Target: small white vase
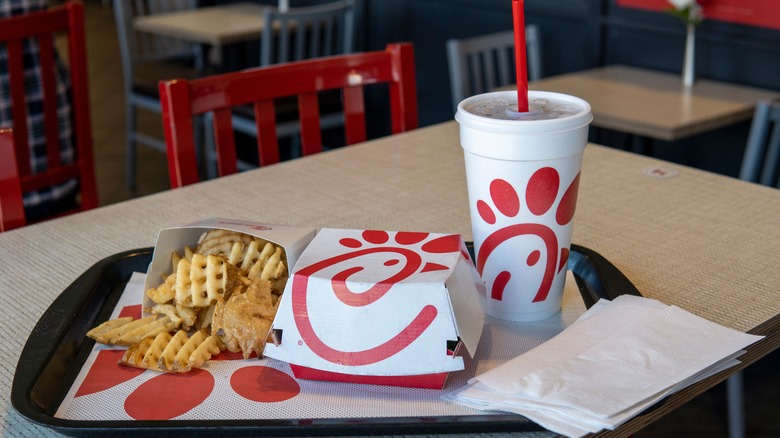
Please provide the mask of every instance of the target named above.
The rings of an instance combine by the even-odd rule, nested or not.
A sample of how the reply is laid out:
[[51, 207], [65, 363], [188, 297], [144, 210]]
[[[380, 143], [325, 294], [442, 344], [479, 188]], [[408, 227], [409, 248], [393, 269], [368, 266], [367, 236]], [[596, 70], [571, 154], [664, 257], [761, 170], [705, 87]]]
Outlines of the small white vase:
[[693, 86], [695, 75], [695, 25], [688, 23], [687, 28], [685, 50], [683, 68], [683, 86], [688, 89]]

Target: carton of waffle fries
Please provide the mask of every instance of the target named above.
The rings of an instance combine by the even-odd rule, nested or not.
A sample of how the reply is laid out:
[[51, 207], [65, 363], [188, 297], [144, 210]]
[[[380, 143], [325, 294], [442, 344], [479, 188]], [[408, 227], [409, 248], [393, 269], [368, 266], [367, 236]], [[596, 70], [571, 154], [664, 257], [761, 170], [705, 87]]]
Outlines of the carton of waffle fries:
[[[227, 349], [233, 352], [241, 352], [247, 359], [253, 352], [261, 357], [283, 292], [291, 269], [316, 233], [316, 228], [268, 224], [221, 218], [212, 218], [178, 227], [165, 228], [159, 232], [144, 288], [143, 315], [152, 320], [142, 328], [130, 327], [131, 331], [117, 326], [122, 321], [110, 322], [108, 327], [94, 329], [89, 335], [99, 342], [117, 345], [130, 345], [132, 350], [146, 352], [152, 345], [149, 339], [162, 331], [174, 333], [178, 331], [190, 333], [201, 331], [207, 335], [218, 336], [211, 343], [212, 353]], [[163, 362], [173, 360], [157, 354], [154, 361], [148, 357], [143, 362], [127, 360], [128, 365], [174, 372], [169, 362], [162, 367]], [[179, 365], [175, 372], [187, 371], [201, 361], [193, 359]], [[171, 339], [158, 339], [160, 354]], [[147, 345], [134, 345], [144, 339]], [[141, 320], [127, 324], [142, 325]], [[163, 331], [156, 326], [165, 326]]]
[[265, 355], [289, 363], [296, 378], [441, 389], [449, 373], [464, 369], [464, 353], [473, 357], [482, 332], [485, 317], [484, 289], [460, 235], [362, 230], [321, 229], [297, 261], [286, 284], [272, 328], [273, 343], [266, 345]]

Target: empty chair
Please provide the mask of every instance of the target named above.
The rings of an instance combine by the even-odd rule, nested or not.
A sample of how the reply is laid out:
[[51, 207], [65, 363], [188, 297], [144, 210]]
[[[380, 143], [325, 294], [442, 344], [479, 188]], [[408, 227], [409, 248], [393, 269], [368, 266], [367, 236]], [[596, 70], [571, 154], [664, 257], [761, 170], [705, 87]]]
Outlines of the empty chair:
[[[776, 102], [762, 101], [757, 103], [743, 158], [739, 175], [740, 179], [772, 187], [780, 188], [780, 103]], [[743, 374], [739, 372], [730, 377], [727, 381], [728, 415], [729, 421], [729, 438], [740, 438], [745, 436], [745, 431], [743, 401]]]
[[739, 176], [741, 179], [773, 187], [780, 187], [780, 103], [763, 101], [758, 103], [754, 115]]
[[273, 7], [267, 7], [264, 11], [264, 27], [260, 45], [260, 65], [264, 66], [286, 62], [340, 54], [352, 52], [354, 44], [354, 0], [342, 0], [336, 2], [306, 7], [290, 8], [283, 12]]
[[[265, 23], [260, 42], [260, 66], [267, 66], [287, 62], [348, 53], [353, 52], [355, 31], [354, 0], [342, 0], [334, 2], [306, 7], [289, 8], [285, 11], [272, 7], [265, 7], [263, 17]], [[277, 111], [285, 123], [277, 123], [277, 134], [279, 138], [297, 136], [299, 133], [294, 99], [277, 103]], [[338, 109], [340, 103], [337, 95], [321, 95], [321, 128], [326, 129], [343, 126], [343, 115]], [[236, 131], [251, 136], [255, 136], [256, 130], [251, 108], [239, 108], [235, 110], [233, 126]], [[214, 147], [207, 141], [207, 147], [210, 163], [206, 171], [209, 177], [217, 176], [214, 164]], [[238, 168], [245, 169], [254, 165], [240, 159]], [[213, 137], [208, 129], [209, 121], [207, 120], [206, 139]]]
[[25, 214], [23, 204], [21, 185], [15, 158], [15, 151], [12, 130], [3, 128], [0, 132], [0, 157], [4, 157], [0, 162], [0, 232], [6, 231], [26, 225]]
[[[514, 32], [511, 30], [463, 39], [451, 39], [447, 41], [447, 50], [452, 99], [455, 108], [464, 98], [489, 91], [497, 87], [514, 84], [516, 80], [516, 73], [514, 57]], [[541, 37], [539, 27], [535, 25], [527, 25], [526, 30], [526, 45], [528, 80], [533, 81], [541, 79], [542, 73]]]
[[138, 130], [138, 109], [157, 113], [161, 112], [157, 84], [159, 80], [174, 77], [194, 78], [205, 68], [201, 48], [196, 44], [177, 39], [141, 32], [136, 32], [133, 27], [133, 21], [136, 17], [197, 8], [197, 0], [114, 0], [114, 11], [123, 70], [123, 82], [125, 94], [126, 130], [126, 186], [132, 190], [136, 185], [137, 144], [165, 151], [165, 140]]
[[[3, 79], [10, 95], [10, 114], [15, 160], [3, 155], [3, 166], [15, 165], [25, 200], [37, 201], [46, 200], [49, 204], [60, 203], [52, 212], [36, 212], [32, 218], [29, 208], [25, 211], [27, 223], [97, 207], [98, 203], [93, 161], [83, 6], [80, 2], [68, 2], [63, 6], [3, 19], [0, 23], [0, 45], [6, 50], [8, 77]], [[66, 36], [69, 76], [56, 56], [55, 37]], [[59, 107], [62, 96], [58, 84], [69, 85], [70, 105], [70, 116]], [[58, 199], [55, 195], [61, 191], [72, 191], [77, 195], [72, 199], [66, 198]], [[42, 136], [45, 141], [35, 144], [36, 154], [31, 151], [31, 141]], [[73, 142], [73, 148], [62, 147]], [[31, 87], [40, 87], [34, 94]], [[35, 130], [27, 130], [31, 123]]]
[[319, 92], [339, 89], [342, 95], [346, 145], [367, 140], [366, 113], [363, 88], [376, 84], [386, 84], [389, 91], [392, 134], [418, 128], [418, 119], [413, 47], [409, 43], [389, 44], [385, 50], [341, 55], [287, 63], [191, 80], [174, 80], [160, 82], [160, 88], [171, 186], [175, 188], [199, 181], [193, 134], [193, 116], [209, 113], [213, 115], [218, 172], [220, 176], [235, 173], [237, 169], [234, 133], [231, 114], [235, 106], [252, 105], [256, 122], [257, 147], [260, 164], [265, 165], [279, 162], [274, 100], [290, 96], [298, 96], [298, 114], [303, 156], [319, 152], [322, 148], [319, 101]]

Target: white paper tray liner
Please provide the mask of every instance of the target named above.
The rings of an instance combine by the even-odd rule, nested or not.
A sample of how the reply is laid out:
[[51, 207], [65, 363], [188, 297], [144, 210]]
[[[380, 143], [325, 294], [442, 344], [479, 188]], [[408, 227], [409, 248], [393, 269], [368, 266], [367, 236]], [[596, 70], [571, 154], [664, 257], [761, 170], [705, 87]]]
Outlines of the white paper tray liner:
[[[286, 363], [267, 358], [243, 360], [209, 361], [204, 369], [214, 377], [214, 387], [203, 402], [172, 420], [262, 419], [266, 420], [306, 418], [357, 418], [486, 415], [482, 412], [450, 403], [441, 399], [442, 392], [461, 388], [473, 376], [487, 371], [523, 353], [553, 337], [577, 319], [586, 310], [571, 273], [568, 274], [564, 295], [562, 312], [548, 319], [531, 323], [508, 323], [488, 317], [475, 359], [466, 358], [466, 369], [450, 374], [444, 390], [437, 390], [302, 380], [295, 380], [301, 389], [297, 395], [284, 401], [266, 402], [253, 401], [240, 395], [231, 387], [230, 378], [237, 370], [249, 367], [268, 367], [292, 376], [292, 372]], [[147, 371], [125, 382], [101, 391], [78, 397], [74, 396], [100, 351], [109, 348], [97, 343], [54, 417], [72, 420], [91, 421], [133, 420], [125, 409], [125, 402], [134, 390], [161, 373]], [[126, 306], [140, 304], [145, 274], [135, 273], [115, 308], [113, 318]]]

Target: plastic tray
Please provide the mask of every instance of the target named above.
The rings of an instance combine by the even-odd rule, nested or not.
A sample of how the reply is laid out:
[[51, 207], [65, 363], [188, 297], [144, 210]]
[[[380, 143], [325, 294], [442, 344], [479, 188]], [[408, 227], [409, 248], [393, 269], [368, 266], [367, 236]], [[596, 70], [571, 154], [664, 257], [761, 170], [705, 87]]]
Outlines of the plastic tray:
[[[151, 260], [153, 247], [124, 252], [104, 259], [92, 266], [63, 291], [42, 316], [31, 333], [21, 354], [14, 377], [11, 396], [13, 407], [28, 420], [67, 435], [77, 436], [158, 434], [190, 436], [201, 435], [289, 436], [387, 434], [477, 433], [542, 430], [538, 425], [518, 415], [491, 414], [441, 417], [354, 418], [266, 420], [138, 421], [79, 421], [60, 419], [53, 416], [76, 377], [92, 348], [93, 342], [84, 335], [99, 321], [108, 319], [132, 273], [146, 271]], [[571, 245], [569, 264], [587, 308], [601, 298], [612, 299], [621, 294], [640, 295], [638, 291], [618, 269], [598, 253], [578, 245]]]

